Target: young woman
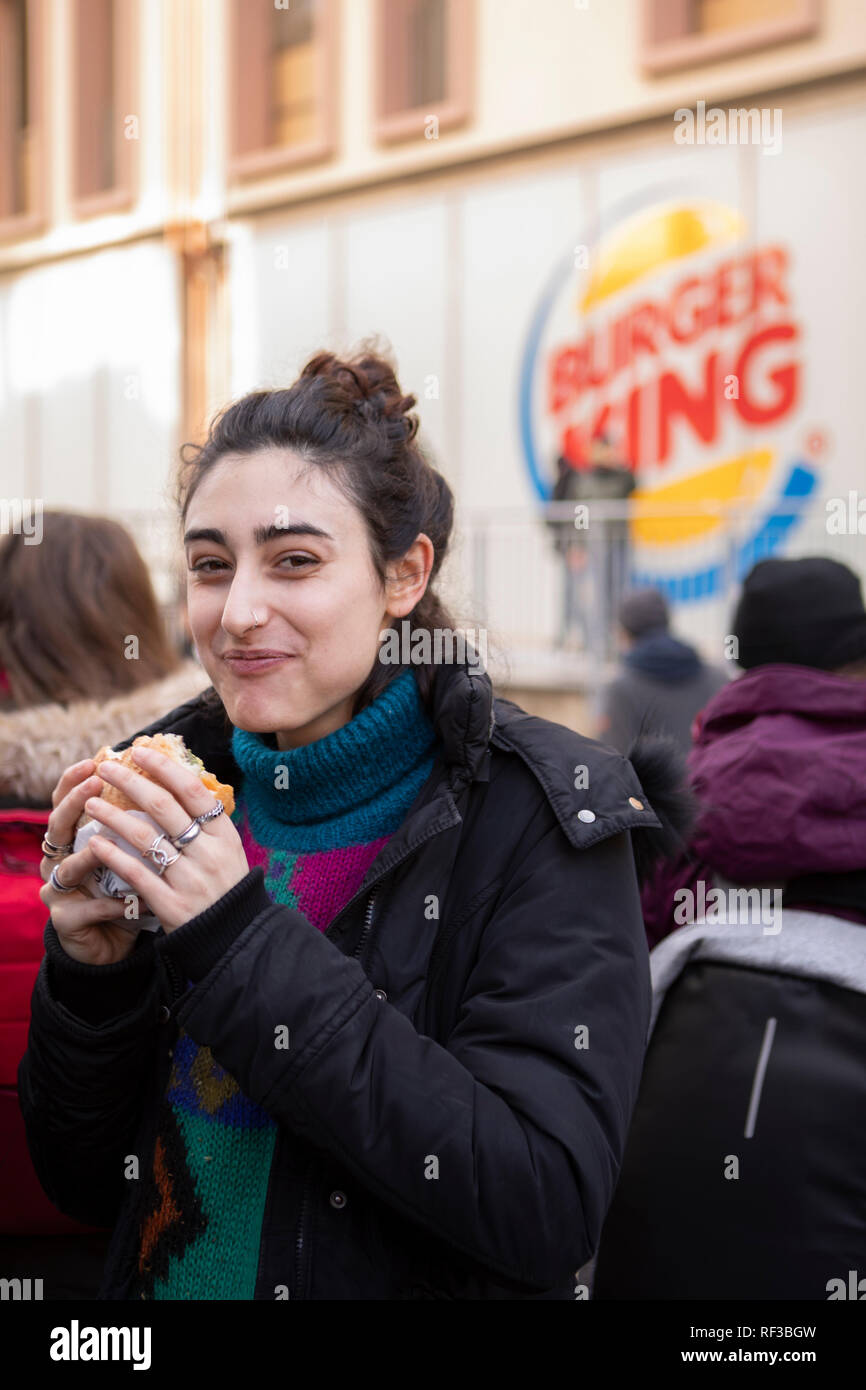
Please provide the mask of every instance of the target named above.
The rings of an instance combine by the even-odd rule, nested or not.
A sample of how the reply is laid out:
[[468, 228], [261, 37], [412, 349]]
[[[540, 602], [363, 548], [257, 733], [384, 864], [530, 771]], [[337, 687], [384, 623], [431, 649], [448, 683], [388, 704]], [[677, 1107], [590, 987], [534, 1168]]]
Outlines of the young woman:
[[[409, 623], [413, 634], [454, 627], [434, 588], [452, 530], [452, 493], [415, 444], [417, 421], [388, 364], [372, 355], [345, 362], [321, 353], [290, 389], [249, 394], [221, 415], [180, 481], [191, 632], [214, 687], [140, 732], [177, 732], [238, 799], [230, 818], [193, 774], [154, 752], [139, 759], [155, 782], [108, 763], [70, 767], [56, 787], [49, 842], [68, 845], [81, 810], [92, 810], [144, 853], [153, 839], [132, 816], [93, 800], [104, 780], [125, 790], [178, 847], [159, 876], [98, 835], [57, 867], [64, 892], [46, 884], [46, 955], [34, 993], [29, 1048], [20, 1072], [22, 1102], [37, 1172], [60, 1209], [114, 1229], [101, 1297], [161, 1299], [573, 1298], [575, 1271], [592, 1255], [613, 1190], [641, 1071], [651, 1002], [635, 859], [640, 840], [664, 828], [629, 760], [494, 695], [489, 677], [472, 661], [388, 665], [379, 636]], [[162, 933], [129, 935], [114, 904], [88, 895], [87, 878], [101, 863], [118, 871], [160, 919]]]

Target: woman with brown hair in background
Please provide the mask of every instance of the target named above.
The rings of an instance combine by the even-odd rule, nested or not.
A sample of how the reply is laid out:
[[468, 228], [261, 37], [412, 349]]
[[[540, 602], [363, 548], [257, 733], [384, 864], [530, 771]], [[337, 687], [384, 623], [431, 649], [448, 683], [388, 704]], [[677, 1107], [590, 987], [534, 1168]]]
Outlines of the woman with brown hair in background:
[[106, 1243], [105, 1234], [63, 1216], [47, 1199], [31, 1166], [17, 1094], [17, 1068], [26, 1046], [30, 996], [42, 956], [47, 913], [40, 897], [40, 846], [53, 804], [52, 792], [64, 768], [125, 737], [130, 730], [204, 688], [208, 681], [197, 661], [181, 661], [167, 637], [146, 566], [129, 532], [115, 520], [58, 511], [44, 512], [41, 542], [32, 545], [22, 534], [0, 539], [0, 1175], [0, 1272], [6, 1278], [43, 1278], [43, 1298], [92, 1297], [98, 1285]]

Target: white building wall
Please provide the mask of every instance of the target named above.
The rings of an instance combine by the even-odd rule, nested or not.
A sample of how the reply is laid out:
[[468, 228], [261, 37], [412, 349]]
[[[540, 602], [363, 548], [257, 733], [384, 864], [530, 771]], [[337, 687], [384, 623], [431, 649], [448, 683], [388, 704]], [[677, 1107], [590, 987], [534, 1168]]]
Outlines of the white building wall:
[[[246, 385], [286, 381], [319, 346], [342, 350], [367, 333], [380, 333], [393, 347], [403, 388], [417, 394], [423, 434], [458, 499], [458, 565], [452, 581], [469, 620], [485, 620], [502, 642], [531, 647], [552, 640], [559, 601], [559, 568], [542, 523], [521, 440], [518, 390], [530, 322], [553, 269], [581, 241], [609, 231], [629, 209], [663, 199], [711, 198], [742, 214], [747, 228], [742, 250], [782, 242], [792, 251], [792, 311], [802, 332], [802, 400], [792, 420], [777, 432], [756, 430], [728, 410], [715, 451], [698, 448], [687, 424], [676, 422], [676, 460], [644, 483], [665, 481], [770, 441], [780, 454], [765, 499], [813, 428], [826, 436], [818, 466], [820, 495], [790, 537], [785, 554], [822, 550], [862, 566], [857, 537], [828, 537], [823, 498], [863, 482], [861, 441], [866, 433], [866, 394], [859, 386], [859, 365], [864, 359], [866, 279], [860, 249], [866, 191], [855, 177], [866, 137], [866, 87], [853, 92], [813, 91], [785, 102], [782, 152], [773, 156], [754, 146], [679, 146], [673, 142], [671, 121], [605, 141], [602, 149], [573, 146], [556, 154], [480, 166], [416, 189], [386, 188], [361, 199], [236, 220], [232, 268], [233, 300], [245, 299], [243, 340], [233, 341]], [[682, 606], [680, 624], [713, 655], [729, 622], [729, 593]], [[486, 541], [485, 583], [471, 592], [477, 514], [502, 514]], [[701, 539], [678, 547], [673, 568], [700, 570], [713, 547]], [[699, 371], [700, 357], [686, 348], [681, 365], [686, 378]], [[274, 268], [279, 247], [285, 268]], [[437, 383], [438, 399], [424, 388]]]
[[147, 515], [164, 510], [170, 490], [180, 418], [180, 302], [176, 259], [166, 248], [153, 241], [44, 265], [0, 279], [0, 417], [2, 492], [5, 497], [41, 498], [45, 507], [104, 513], [130, 522], [148, 557], [156, 566], [161, 598], [168, 598], [162, 541], [155, 538]]

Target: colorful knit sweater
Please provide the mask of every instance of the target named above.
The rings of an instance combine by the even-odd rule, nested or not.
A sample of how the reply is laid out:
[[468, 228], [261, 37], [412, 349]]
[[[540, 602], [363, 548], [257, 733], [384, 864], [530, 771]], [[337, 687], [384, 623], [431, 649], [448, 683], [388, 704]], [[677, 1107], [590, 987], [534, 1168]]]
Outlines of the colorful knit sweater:
[[[233, 814], [251, 869], [261, 864], [269, 897], [302, 912], [322, 932], [359, 888], [370, 865], [399, 826], [431, 770], [437, 748], [435, 732], [423, 708], [413, 671], [407, 668], [369, 706], [343, 727], [307, 746], [278, 751], [266, 736], [234, 729], [232, 751], [243, 776]], [[171, 1076], [163, 1102], [139, 1235], [138, 1272], [129, 1296], [147, 1299], [251, 1299], [254, 1292], [266, 1194], [278, 1127], [267, 1111], [242, 1094], [234, 1078], [216, 1063], [208, 1047], [198, 1045], [181, 1029], [173, 1053]]]

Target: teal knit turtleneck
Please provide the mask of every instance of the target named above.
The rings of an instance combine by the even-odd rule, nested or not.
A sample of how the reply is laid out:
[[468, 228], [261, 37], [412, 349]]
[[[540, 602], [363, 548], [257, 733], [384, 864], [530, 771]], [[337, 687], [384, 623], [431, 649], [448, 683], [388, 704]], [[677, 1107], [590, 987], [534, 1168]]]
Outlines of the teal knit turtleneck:
[[396, 830], [433, 767], [437, 736], [423, 705], [412, 668], [407, 668], [372, 702], [345, 725], [318, 740], [298, 748], [278, 750], [268, 745], [263, 735], [235, 728], [231, 739], [234, 758], [244, 775], [242, 793], [252, 832], [259, 844], [297, 851], [328, 850], [336, 845], [370, 841]]

